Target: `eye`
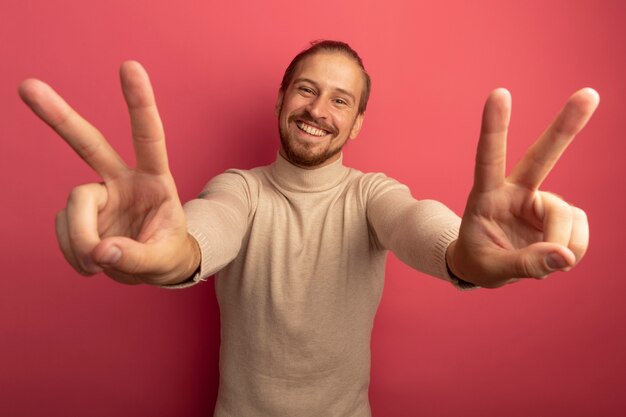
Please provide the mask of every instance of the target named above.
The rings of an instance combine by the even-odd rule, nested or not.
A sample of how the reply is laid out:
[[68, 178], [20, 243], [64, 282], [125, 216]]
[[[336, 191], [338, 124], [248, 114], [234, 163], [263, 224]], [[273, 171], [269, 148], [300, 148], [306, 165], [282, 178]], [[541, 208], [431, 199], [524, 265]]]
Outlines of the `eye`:
[[310, 95], [311, 95], [315, 94], [315, 91], [311, 88], [306, 86], [302, 86], [298, 88], [298, 90], [305, 94]]
[[351, 101], [344, 98], [338, 97], [333, 99], [335, 106], [342, 108], [348, 109], [352, 108], [352, 103]]

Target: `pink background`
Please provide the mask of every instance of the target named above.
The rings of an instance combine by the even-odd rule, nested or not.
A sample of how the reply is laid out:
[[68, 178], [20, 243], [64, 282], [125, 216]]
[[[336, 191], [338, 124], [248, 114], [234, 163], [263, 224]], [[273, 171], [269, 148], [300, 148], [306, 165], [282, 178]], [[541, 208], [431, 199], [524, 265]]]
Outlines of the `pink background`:
[[0, 3], [0, 186], [2, 197], [0, 224], [2, 276], [0, 280], [0, 416], [211, 416], [216, 395], [219, 336], [219, 317], [212, 282], [178, 293], [146, 286], [125, 287], [101, 275], [83, 279], [66, 265], [56, 245], [52, 220], [72, 187], [98, 178], [19, 101], [16, 90], [21, 79], [34, 76], [48, 81], [104, 133], [126, 159], [132, 161], [129, 125], [117, 77], [118, 64], [131, 57], [143, 63], [151, 75], [166, 128], [172, 169], [183, 201], [192, 198], [210, 177], [230, 167], [248, 168], [273, 161], [278, 144], [273, 106], [282, 73], [292, 56], [316, 38], [338, 38], [348, 42], [360, 52], [373, 79], [373, 92], [361, 137], [346, 148], [345, 163], [365, 171], [381, 171], [408, 184], [417, 198], [437, 198], [461, 214], [469, 187], [483, 101], [491, 89], [504, 85], [512, 91], [514, 105], [509, 145], [509, 165], [517, 161], [573, 91], [588, 85], [598, 89], [602, 98], [600, 109], [548, 178], [546, 187], [587, 211], [591, 226], [591, 246], [586, 258], [573, 272], [556, 274], [544, 282], [530, 281], [493, 291], [456, 292], [451, 286], [408, 269], [390, 255], [385, 291], [374, 330], [371, 399], [374, 416], [617, 416], [626, 414], [626, 282], [624, 275], [625, 226], [624, 159], [626, 146], [623, 134], [626, 61], [626, 6], [620, 1], [343, 1], [296, 2], [283, 0], [237, 2], [137, 0], [82, 1], [5, 0]]

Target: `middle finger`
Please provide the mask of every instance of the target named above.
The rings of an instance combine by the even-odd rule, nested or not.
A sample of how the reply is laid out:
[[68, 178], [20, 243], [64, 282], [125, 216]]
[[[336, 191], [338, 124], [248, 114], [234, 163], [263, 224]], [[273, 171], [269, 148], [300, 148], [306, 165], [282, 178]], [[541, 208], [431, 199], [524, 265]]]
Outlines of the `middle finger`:
[[573, 139], [583, 128], [595, 110], [599, 102], [599, 96], [593, 89], [585, 88], [573, 94], [557, 117], [548, 128], [530, 148], [522, 159], [515, 167], [508, 179], [531, 189], [537, 189], [554, 166], [562, 154]]

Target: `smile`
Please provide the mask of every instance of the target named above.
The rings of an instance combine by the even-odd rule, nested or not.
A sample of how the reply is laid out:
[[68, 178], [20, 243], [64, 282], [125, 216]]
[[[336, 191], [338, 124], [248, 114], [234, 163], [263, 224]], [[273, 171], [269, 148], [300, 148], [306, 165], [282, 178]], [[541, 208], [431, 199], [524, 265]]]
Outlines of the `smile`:
[[330, 133], [326, 131], [309, 125], [301, 121], [296, 121], [296, 126], [301, 130], [313, 136], [320, 137], [322, 137]]

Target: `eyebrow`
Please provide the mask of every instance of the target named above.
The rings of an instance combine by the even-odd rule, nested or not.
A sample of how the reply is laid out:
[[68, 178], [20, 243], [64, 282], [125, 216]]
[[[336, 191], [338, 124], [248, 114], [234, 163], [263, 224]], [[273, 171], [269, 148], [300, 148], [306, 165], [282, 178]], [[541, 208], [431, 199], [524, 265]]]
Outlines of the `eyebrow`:
[[[350, 97], [352, 101], [356, 101], [354, 95], [350, 92], [342, 88], [336, 87], [335, 86], [334, 90], [339, 92]], [[306, 78], [296, 78], [298, 79], [294, 80], [294, 84], [300, 82], [307, 82], [317, 87], [318, 85], [316, 82], [310, 79]]]

